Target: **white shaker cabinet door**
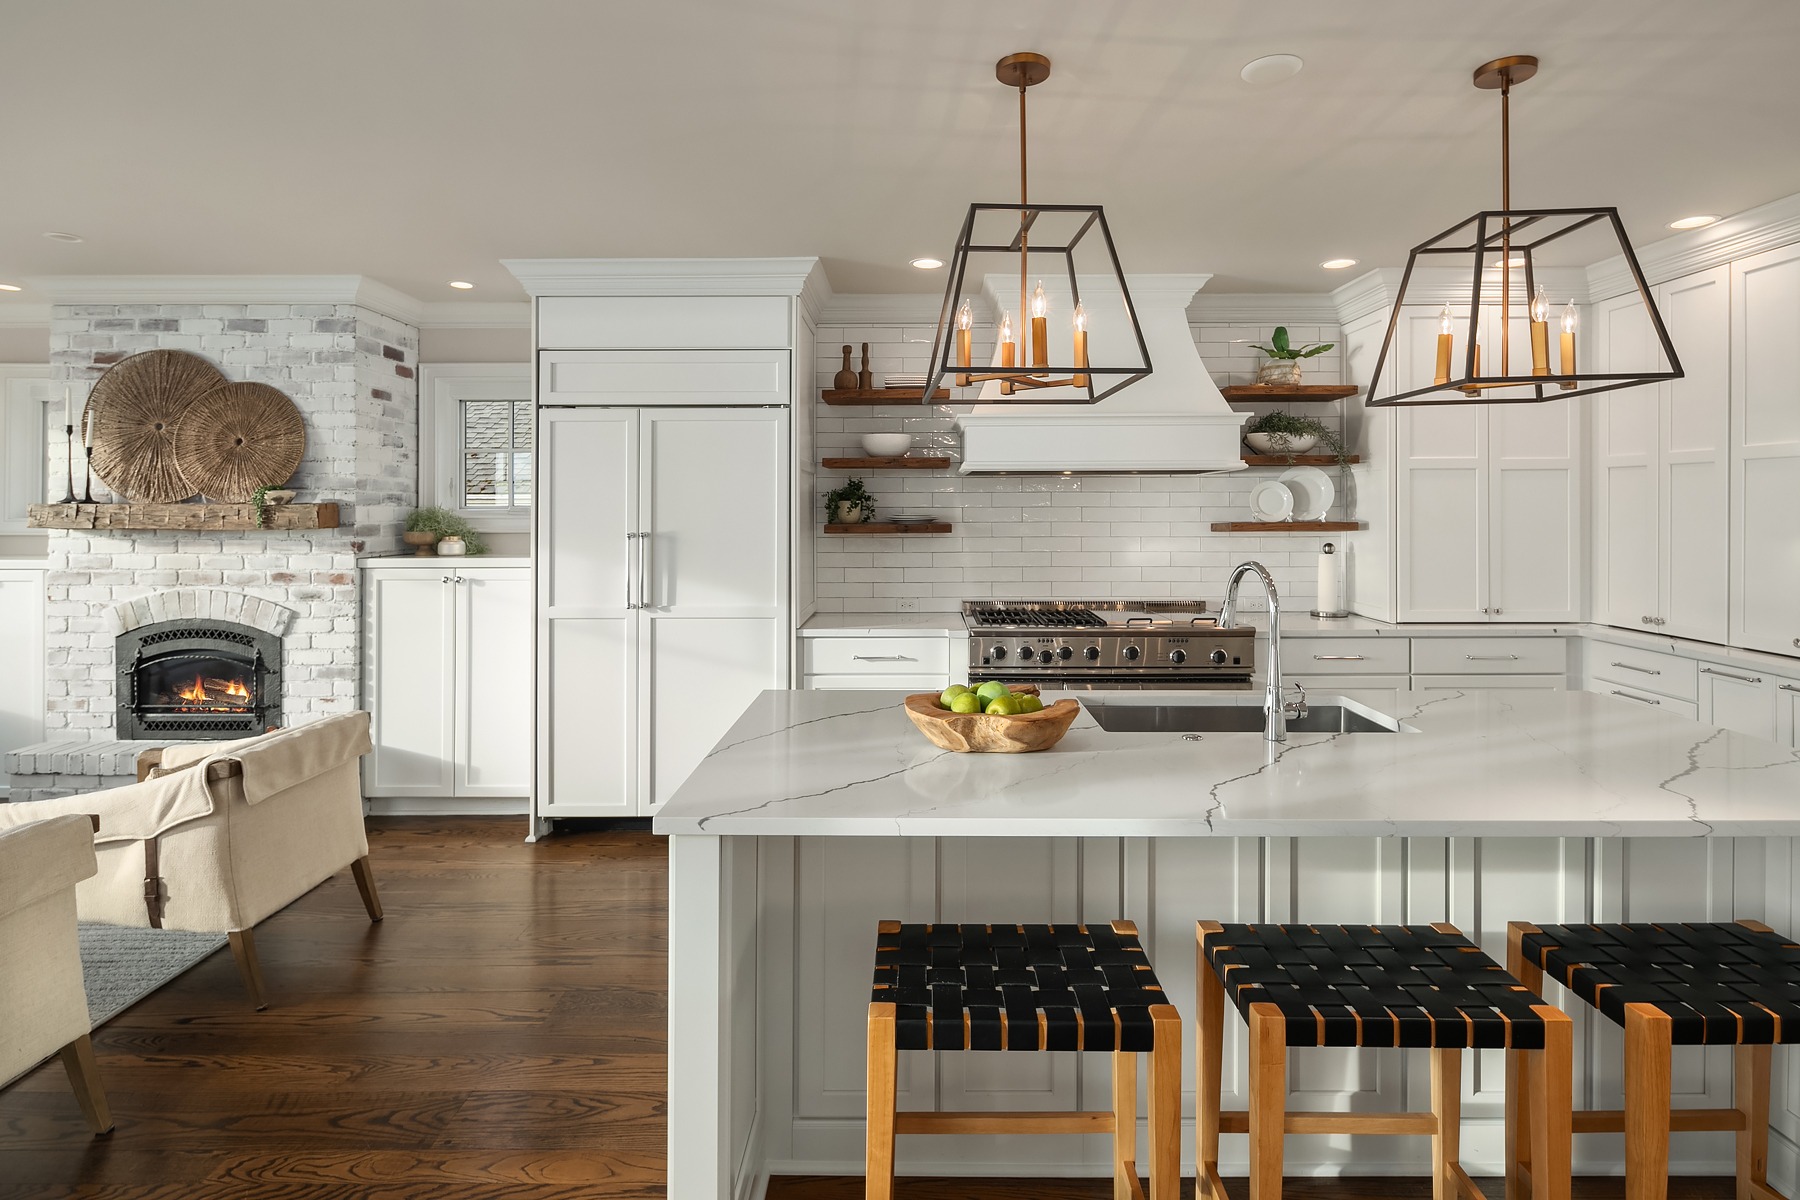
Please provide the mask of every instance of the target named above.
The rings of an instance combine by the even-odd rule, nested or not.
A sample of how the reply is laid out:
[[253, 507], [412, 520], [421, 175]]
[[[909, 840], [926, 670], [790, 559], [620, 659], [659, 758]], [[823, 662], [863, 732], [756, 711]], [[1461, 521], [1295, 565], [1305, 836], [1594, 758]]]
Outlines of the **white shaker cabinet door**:
[[441, 569], [372, 569], [365, 573], [365, 647], [370, 659], [365, 685], [365, 701], [371, 713], [373, 749], [364, 767], [366, 795], [392, 797], [447, 797], [455, 794], [455, 727], [452, 694], [455, 593], [450, 566]]
[[1721, 643], [1726, 640], [1729, 609], [1729, 538], [1721, 534], [1729, 524], [1730, 392], [1730, 268], [1722, 267], [1668, 282], [1657, 289], [1659, 303], [1686, 376], [1662, 385], [1659, 504], [1661, 529], [1659, 633]]
[[[1652, 385], [1594, 395], [1594, 578], [1596, 614], [1602, 622], [1620, 627], [1652, 628], [1659, 610], [1659, 529], [1658, 508], [1660, 387]], [[1647, 363], [1656, 341], [1641, 300], [1635, 293], [1594, 305], [1595, 345], [1599, 366]]]
[[1789, 655], [1800, 649], [1800, 524], [1794, 517], [1800, 495], [1800, 375], [1794, 371], [1794, 347], [1800, 344], [1800, 246], [1790, 246], [1738, 261], [1732, 265], [1731, 385], [1732, 389], [1732, 493], [1730, 529], [1732, 562], [1731, 645]]
[[1485, 533], [1489, 508], [1486, 467], [1488, 424], [1484, 406], [1411, 407], [1398, 416], [1398, 458], [1397, 562], [1399, 582], [1399, 616], [1402, 621], [1486, 621], [1488, 570]]
[[638, 816], [638, 792], [632, 753], [638, 722], [635, 616], [607, 618], [567, 618], [546, 622], [539, 679], [540, 710], [549, 713], [539, 728], [537, 809], [542, 817]]
[[541, 409], [538, 452], [539, 498], [537, 547], [540, 615], [548, 617], [622, 615], [635, 600], [630, 592], [637, 586], [635, 534], [639, 527], [636, 451], [639, 416], [634, 409]]
[[[1582, 582], [1584, 578], [1580, 446], [1582, 409], [1578, 402], [1553, 399], [1535, 403], [1496, 404], [1485, 409], [1488, 421], [1488, 522], [1489, 616], [1497, 620], [1532, 622], [1573, 621], [1582, 619]], [[1512, 322], [1511, 348], [1530, 362], [1529, 324], [1523, 320]]]
[[529, 572], [519, 569], [460, 568], [456, 569], [456, 669], [455, 690], [458, 751], [455, 762], [455, 795], [470, 797], [516, 797], [530, 794], [532, 608]]

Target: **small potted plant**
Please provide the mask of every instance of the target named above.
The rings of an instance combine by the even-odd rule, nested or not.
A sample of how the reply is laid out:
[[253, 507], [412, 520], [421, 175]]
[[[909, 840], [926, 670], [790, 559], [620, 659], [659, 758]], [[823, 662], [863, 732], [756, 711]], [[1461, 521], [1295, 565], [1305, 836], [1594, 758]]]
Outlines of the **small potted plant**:
[[469, 522], [439, 506], [429, 506], [414, 510], [408, 517], [403, 542], [416, 547], [416, 555], [427, 556], [434, 554], [436, 544], [445, 537], [460, 537], [468, 555], [478, 555], [486, 552], [487, 546]]
[[875, 500], [866, 489], [860, 479], [850, 479], [824, 495], [828, 523], [843, 524], [854, 524], [872, 520], [876, 507]]
[[1254, 453], [1264, 455], [1284, 455], [1290, 458], [1306, 453], [1321, 443], [1329, 448], [1342, 466], [1348, 459], [1341, 440], [1335, 431], [1317, 419], [1298, 415], [1282, 410], [1276, 410], [1261, 415], [1247, 425], [1244, 434], [1244, 441]]
[[1301, 381], [1301, 361], [1325, 353], [1333, 348], [1334, 343], [1313, 343], [1298, 347], [1291, 346], [1287, 327], [1275, 327], [1269, 346], [1257, 345], [1253, 347], [1267, 355], [1267, 361], [1259, 368], [1256, 383], [1283, 386], [1298, 386]]

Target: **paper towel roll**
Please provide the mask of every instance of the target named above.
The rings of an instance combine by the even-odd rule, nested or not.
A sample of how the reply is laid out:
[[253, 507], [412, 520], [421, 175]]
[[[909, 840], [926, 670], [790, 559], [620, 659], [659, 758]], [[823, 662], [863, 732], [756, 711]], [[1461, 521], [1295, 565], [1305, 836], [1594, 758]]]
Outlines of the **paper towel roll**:
[[1322, 615], [1334, 615], [1344, 613], [1347, 608], [1347, 593], [1344, 574], [1344, 556], [1337, 552], [1334, 544], [1327, 542], [1317, 558], [1317, 612]]

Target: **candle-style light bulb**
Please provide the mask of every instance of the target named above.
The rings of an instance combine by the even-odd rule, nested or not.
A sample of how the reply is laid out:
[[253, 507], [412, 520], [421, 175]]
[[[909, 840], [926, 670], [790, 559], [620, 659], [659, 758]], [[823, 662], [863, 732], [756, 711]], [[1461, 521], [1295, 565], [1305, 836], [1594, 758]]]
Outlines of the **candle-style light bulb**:
[[1031, 297], [1030, 306], [1031, 315], [1034, 319], [1047, 317], [1048, 302], [1041, 279]]
[[1084, 306], [1078, 301], [1073, 311], [1073, 326], [1076, 332], [1085, 332], [1086, 320], [1086, 316]]
[[1570, 334], [1575, 332], [1578, 320], [1577, 310], [1572, 299], [1566, 305], [1561, 318], [1561, 329], [1563, 333]]
[[1440, 335], [1450, 335], [1453, 331], [1453, 314], [1449, 305], [1445, 304], [1441, 310], [1440, 319]]
[[1443, 386], [1448, 382], [1450, 374], [1453, 339], [1453, 314], [1449, 305], [1445, 304], [1440, 313], [1440, 331], [1437, 338], [1434, 386]]
[[972, 327], [972, 309], [970, 300], [966, 299], [961, 303], [956, 316], [956, 328], [961, 331], [969, 331]]
[[[958, 367], [967, 368], [972, 365], [972, 312], [970, 300], [964, 299], [956, 314], [956, 338]], [[956, 375], [956, 387], [968, 387], [971, 381], [967, 372]]]
[[1004, 346], [1013, 343], [1013, 333], [1010, 312], [1003, 312], [999, 328], [998, 339]]
[[[1563, 311], [1561, 318], [1560, 355], [1560, 373], [1564, 376], [1575, 376], [1578, 372], [1575, 339], [1575, 332], [1578, 320], [1577, 310], [1572, 297]], [[1572, 390], [1579, 386], [1577, 382], [1566, 381], [1561, 384], [1562, 390]]]
[[[1086, 367], [1088, 363], [1088, 335], [1086, 329], [1086, 314], [1083, 306], [1078, 300], [1072, 313], [1074, 364], [1077, 368]], [[1089, 383], [1089, 376], [1078, 371], [1071, 379], [1072, 386], [1085, 389]]]
[[1548, 302], [1545, 296], [1543, 285], [1539, 284], [1535, 288], [1528, 306], [1530, 340], [1532, 359], [1532, 375], [1537, 376], [1549, 376], [1548, 353]]
[[[999, 327], [998, 336], [1000, 355], [1000, 364], [1002, 368], [1013, 368], [1016, 364], [1017, 347], [1014, 338], [1013, 325], [1010, 311], [1003, 312]], [[1014, 386], [1010, 379], [1002, 378], [999, 383], [1002, 395], [1012, 395]]]
[[1030, 322], [1032, 365], [1039, 374], [1048, 366], [1047, 340], [1047, 321], [1048, 301], [1041, 279], [1030, 299]]
[[1548, 314], [1548, 304], [1543, 284], [1538, 284], [1529, 305], [1530, 320], [1534, 322], [1546, 322]]

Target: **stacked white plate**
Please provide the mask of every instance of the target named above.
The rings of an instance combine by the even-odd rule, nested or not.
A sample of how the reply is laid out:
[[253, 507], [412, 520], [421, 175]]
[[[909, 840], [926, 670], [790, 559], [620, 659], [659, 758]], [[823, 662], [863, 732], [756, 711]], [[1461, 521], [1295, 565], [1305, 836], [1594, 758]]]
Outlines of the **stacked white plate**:
[[887, 523], [901, 525], [928, 524], [933, 522], [936, 518], [929, 516], [898, 516], [885, 518]]
[[890, 389], [908, 389], [923, 388], [925, 381], [925, 374], [890, 374], [884, 376], [884, 387]]
[[1314, 522], [1324, 520], [1335, 497], [1335, 488], [1328, 474], [1316, 467], [1301, 466], [1289, 469], [1276, 478], [1262, 480], [1253, 489], [1250, 496], [1251, 515], [1255, 521], [1267, 523], [1293, 521]]

